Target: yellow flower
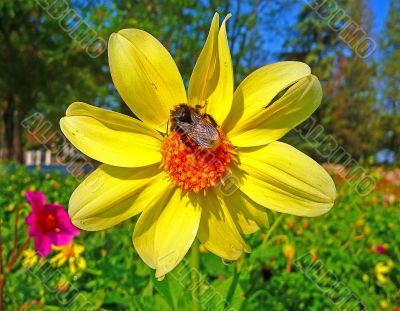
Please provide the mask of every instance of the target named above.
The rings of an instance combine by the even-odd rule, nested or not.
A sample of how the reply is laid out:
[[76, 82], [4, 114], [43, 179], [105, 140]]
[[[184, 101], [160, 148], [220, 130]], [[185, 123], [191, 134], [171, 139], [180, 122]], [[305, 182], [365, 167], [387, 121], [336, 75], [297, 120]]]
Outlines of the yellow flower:
[[389, 263], [379, 262], [375, 267], [375, 273], [378, 283], [382, 285], [386, 285], [388, 282], [387, 274], [389, 274], [393, 266], [393, 262], [389, 261], [387, 262]]
[[379, 303], [381, 308], [383, 309], [387, 309], [389, 306], [388, 302], [386, 300], [382, 299]]
[[27, 249], [22, 252], [23, 258], [22, 265], [27, 268], [30, 268], [37, 264], [38, 260], [38, 257], [36, 253], [33, 249]]
[[139, 29], [125, 29], [111, 35], [108, 52], [111, 75], [115, 86], [122, 98], [139, 120], [118, 113], [81, 103], [72, 103], [60, 123], [63, 133], [82, 152], [103, 164], [74, 191], [69, 201], [69, 213], [73, 223], [79, 228], [90, 231], [106, 229], [141, 213], [133, 233], [133, 244], [144, 262], [156, 270], [156, 277], [161, 278], [182, 260], [196, 237], [210, 251], [228, 261], [237, 260], [244, 251], [249, 252], [250, 248], [240, 235], [252, 233], [268, 223], [265, 208], [301, 216], [317, 216], [327, 212], [332, 207], [336, 194], [334, 183], [328, 173], [313, 160], [290, 145], [277, 141], [294, 127], [309, 117], [320, 104], [322, 95], [320, 83], [306, 64], [298, 62], [280, 62], [263, 67], [250, 74], [233, 93], [233, 70], [226, 32], [227, 16], [219, 27], [219, 16], [215, 13], [208, 36], [190, 79], [187, 95], [180, 73], [170, 54], [153, 36]]
[[53, 257], [49, 262], [53, 265], [59, 267], [68, 261], [69, 265], [70, 273], [75, 274], [77, 270], [84, 270], [86, 267], [86, 261], [81, 255], [84, 250], [83, 246], [72, 242], [62, 246], [53, 246], [54, 249], [59, 251], [58, 254]]
[[369, 281], [369, 277], [368, 274], [364, 274], [362, 275], [362, 279], [364, 282], [368, 282]]
[[283, 248], [283, 253], [285, 257], [287, 260], [287, 270], [289, 274], [291, 271], [291, 265], [293, 261], [295, 254], [296, 251], [294, 246], [291, 244], [286, 244]]
[[60, 293], [64, 293], [67, 292], [70, 287], [70, 283], [66, 278], [62, 277], [61, 277], [57, 284], [57, 289]]

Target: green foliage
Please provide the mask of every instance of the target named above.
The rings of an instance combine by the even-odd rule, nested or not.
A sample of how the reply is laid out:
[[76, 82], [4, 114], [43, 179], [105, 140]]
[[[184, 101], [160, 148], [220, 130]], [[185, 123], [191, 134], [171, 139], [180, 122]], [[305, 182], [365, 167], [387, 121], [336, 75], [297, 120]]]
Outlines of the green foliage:
[[4, 158], [10, 160], [21, 161], [24, 142], [21, 123], [26, 116], [40, 109], [51, 120], [55, 122], [59, 119], [61, 112], [71, 101], [75, 101], [79, 97], [83, 100], [92, 102], [106, 90], [106, 84], [109, 78], [105, 79], [101, 67], [105, 59], [93, 58], [89, 63], [85, 47], [80, 47], [78, 43], [71, 38], [71, 33], [63, 30], [65, 26], [60, 18], [55, 18], [56, 14], [41, 8], [38, 1], [7, 1], [0, 4], [0, 18], [2, 22], [0, 26], [0, 39], [2, 43], [0, 50], [0, 111], [3, 117], [0, 126], [3, 125], [1, 144], [5, 151]]
[[[287, 50], [281, 55], [285, 58], [303, 61], [310, 65], [313, 73], [320, 79], [323, 89], [323, 98], [321, 106], [314, 114], [315, 120], [324, 127], [327, 134], [332, 134], [337, 143], [359, 161], [365, 162], [369, 156], [374, 156], [381, 146], [382, 135], [378, 100], [377, 79], [377, 63], [373, 57], [366, 57], [359, 53], [357, 42], [362, 42], [363, 37], [370, 35], [372, 30], [371, 13], [365, 0], [350, 1], [343, 0], [341, 1], [327, 1], [313, 9], [310, 5], [304, 4], [293, 31], [286, 41]], [[302, 146], [310, 154], [322, 161], [328, 161], [317, 154], [312, 143], [308, 142]], [[292, 134], [287, 140], [299, 142], [299, 137]], [[348, 23], [354, 23], [354, 27]], [[397, 81], [390, 77], [391, 81]]]
[[382, 111], [382, 119], [381, 121], [383, 134], [380, 146], [382, 148], [388, 148], [394, 151], [395, 155], [395, 161], [400, 162], [400, 76], [400, 18], [398, 13], [400, 9], [400, 5], [399, 1], [391, 0], [389, 14], [385, 27], [384, 35], [381, 42], [383, 54], [383, 65], [381, 71], [381, 81], [383, 88], [383, 100], [380, 107]]
[[[329, 310], [337, 307], [347, 296], [346, 288], [357, 297], [348, 301], [347, 306], [360, 300], [369, 310], [386, 303], [390, 310], [398, 306], [399, 292], [400, 229], [396, 220], [400, 217], [398, 201], [387, 198], [391, 195], [400, 196], [398, 189], [383, 176], [381, 171], [374, 170], [369, 174], [377, 179], [377, 189], [368, 196], [359, 196], [354, 189], [358, 180], [342, 183], [338, 180], [338, 200], [330, 212], [320, 218], [303, 218], [285, 215], [280, 224], [269, 240], [263, 243], [267, 228], [246, 238], [254, 250], [236, 263], [228, 264], [209, 252], [204, 253], [201, 247], [200, 286], [202, 309], [226, 310], [226, 299], [230, 294], [230, 307], [239, 310]], [[188, 258], [184, 259], [181, 264], [160, 282], [154, 278], [154, 271], [145, 265], [135, 252], [131, 240], [135, 219], [131, 219], [111, 229], [99, 232], [82, 232], [75, 242], [85, 246], [83, 256], [87, 262], [87, 268], [71, 276], [67, 263], [59, 268], [47, 264], [56, 252], [51, 253], [43, 266], [37, 265], [29, 269], [18, 263], [8, 277], [5, 289], [5, 300], [6, 310], [16, 310], [24, 304], [30, 305], [27, 310], [65, 310], [69, 307], [87, 311], [96, 308], [100, 310], [191, 310], [191, 270]], [[22, 219], [31, 211], [23, 195], [24, 190], [42, 190], [51, 202], [58, 202], [67, 207], [69, 197], [78, 181], [58, 174], [43, 174], [36, 170], [28, 172], [25, 168], [14, 166], [2, 169], [0, 204], [2, 208], [4, 253], [8, 254], [12, 245], [16, 207], [20, 206]], [[375, 271], [376, 264], [391, 262], [395, 264], [386, 275], [387, 284], [379, 284]], [[296, 251], [291, 267], [291, 274], [287, 270], [287, 261], [282, 250], [286, 244], [293, 245]], [[386, 243], [387, 247], [385, 254], [376, 253], [376, 246]], [[58, 284], [61, 278], [68, 280], [69, 288], [62, 290]], [[22, 220], [20, 227], [20, 240], [24, 239], [27, 229]], [[270, 223], [274, 222], [277, 215], [270, 213]], [[338, 288], [345, 291], [335, 300]]]
[[[71, 1], [64, 7], [65, 2], [55, 1], [46, 9], [46, 1], [11, 1], [0, 3], [0, 39], [3, 43], [0, 49], [0, 114], [2, 118], [0, 125], [0, 148], [4, 148], [3, 159], [22, 162], [22, 153], [26, 144], [21, 122], [28, 115], [37, 111], [46, 114], [47, 119], [58, 125], [58, 120], [65, 112], [67, 106], [74, 101], [81, 101], [113, 109], [127, 114], [131, 114], [113, 87], [107, 64], [107, 51], [94, 58], [87, 53], [87, 43], [83, 38], [93, 32], [106, 43], [110, 34], [124, 28], [139, 28], [147, 31], [159, 39], [172, 54], [187, 84], [196, 60], [203, 46], [214, 13], [219, 12], [222, 18], [232, 11], [234, 15], [228, 23], [228, 31], [235, 69], [236, 82], [258, 65], [257, 60], [264, 51], [262, 39], [263, 35], [257, 28], [258, 18], [262, 18], [267, 12], [267, 6], [255, 0], [250, 0], [237, 2], [228, 0], [216, 2], [186, 0], [164, 1], [117, 1], [110, 2], [101, 2]], [[77, 14], [75, 21], [68, 23], [68, 18], [59, 18], [68, 10], [74, 10]], [[70, 30], [71, 24], [77, 26], [76, 30]]]

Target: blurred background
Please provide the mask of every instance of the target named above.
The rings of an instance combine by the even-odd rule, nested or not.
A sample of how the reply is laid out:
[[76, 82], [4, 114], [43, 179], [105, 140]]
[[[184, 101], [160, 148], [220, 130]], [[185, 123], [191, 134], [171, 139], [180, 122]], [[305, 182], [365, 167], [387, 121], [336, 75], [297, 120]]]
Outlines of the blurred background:
[[[68, 105], [74, 101], [82, 101], [99, 106], [130, 113], [114, 89], [108, 69], [106, 44], [110, 33], [125, 28], [141, 28], [156, 36], [172, 54], [186, 82], [203, 45], [214, 11], [224, 16], [230, 12], [234, 15], [228, 22], [228, 35], [232, 53], [236, 85], [255, 69], [275, 61], [296, 60], [306, 62], [320, 79], [324, 89], [323, 103], [315, 114], [315, 123], [323, 125], [325, 133], [330, 134], [359, 162], [374, 164], [381, 163], [394, 164], [400, 160], [399, 149], [400, 123], [399, 119], [400, 31], [400, 2], [395, 0], [315, 1], [308, 0], [242, 1], [69, 1], [4, 1], [0, 2], [0, 36], [2, 44], [0, 50], [0, 108], [1, 158], [6, 161], [24, 162], [24, 151], [37, 148], [22, 126], [22, 120], [38, 110], [56, 126]], [[298, 138], [298, 143], [315, 157], [319, 157], [312, 145]]]
[[[400, 0], [353, 0], [197, 1], [185, 0], [136, 1], [118, 0], [112, 1], [0, 0], [0, 204], [6, 253], [11, 250], [16, 208], [25, 216], [30, 212], [23, 195], [25, 190], [42, 190], [51, 199], [67, 206], [69, 196], [77, 185], [79, 177], [92, 169], [80, 166], [77, 175], [66, 168], [88, 160], [75, 160], [76, 151], [63, 140], [58, 123], [70, 103], [80, 101], [132, 115], [112, 85], [107, 56], [107, 42], [110, 34], [124, 28], [142, 28], [159, 39], [173, 56], [187, 85], [192, 70], [206, 38], [214, 12], [233, 15], [228, 24], [228, 37], [231, 49], [236, 86], [255, 69], [275, 61], [296, 60], [307, 63], [321, 82], [324, 95], [321, 106], [309, 120], [283, 138], [325, 166], [335, 179], [338, 189], [338, 200], [330, 213], [318, 219], [303, 219], [298, 217], [270, 215], [272, 225], [278, 218], [276, 239], [264, 244], [265, 230], [250, 239], [254, 251], [243, 264], [227, 265], [209, 253], [202, 254], [204, 292], [212, 287], [238, 310], [254, 310], [267, 307], [277, 310], [311, 310], [344, 309], [346, 300], [348, 310], [400, 310], [399, 230], [400, 164]], [[66, 293], [74, 285], [95, 308], [111, 310], [150, 310], [167, 308], [185, 310], [191, 295], [171, 276], [161, 286], [152, 276], [152, 271], [142, 263], [133, 249], [130, 238], [133, 224], [126, 222], [118, 228], [95, 234], [82, 233], [77, 242], [85, 247], [86, 268], [72, 272], [65, 266], [61, 277], [48, 283], [60, 293]], [[30, 264], [16, 266], [17, 272], [6, 283], [6, 305], [11, 310], [51, 307], [57, 309], [69, 299], [57, 300], [44, 281], [23, 270]], [[320, 285], [316, 272], [294, 264], [294, 258], [309, 253], [311, 262], [322, 261], [325, 270], [336, 277]], [[340, 283], [357, 299], [345, 300], [343, 295], [327, 291]], [[219, 310], [221, 303], [214, 298], [202, 302], [204, 309]], [[72, 306], [82, 306], [82, 301], [74, 300]]]

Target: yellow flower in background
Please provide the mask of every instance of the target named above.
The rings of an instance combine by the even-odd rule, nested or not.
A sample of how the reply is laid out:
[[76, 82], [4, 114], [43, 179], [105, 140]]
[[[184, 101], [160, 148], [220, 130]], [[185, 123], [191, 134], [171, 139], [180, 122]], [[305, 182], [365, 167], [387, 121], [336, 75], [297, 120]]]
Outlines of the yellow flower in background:
[[287, 269], [288, 273], [291, 273], [291, 267], [296, 251], [294, 245], [290, 244], [286, 244], [283, 248], [283, 253], [287, 261]]
[[81, 255], [85, 248], [81, 245], [72, 242], [62, 246], [53, 246], [53, 249], [59, 252], [50, 260], [50, 264], [59, 267], [63, 265], [68, 261], [70, 272], [71, 274], [75, 274], [77, 270], [84, 270], [86, 267], [86, 261]]
[[70, 287], [70, 283], [66, 278], [62, 277], [61, 277], [57, 284], [57, 289], [60, 293], [64, 293], [68, 291]]
[[334, 183], [326, 171], [314, 161], [293, 147], [277, 141], [294, 127], [309, 117], [320, 104], [322, 95], [320, 83], [306, 64], [298, 62], [280, 62], [263, 67], [250, 74], [233, 93], [233, 72], [225, 25], [229, 15], [219, 27], [219, 16], [215, 13], [206, 42], [191, 76], [187, 94], [180, 74], [172, 57], [159, 41], [144, 31], [137, 29], [125, 29], [111, 35], [109, 42], [109, 65], [115, 87], [127, 105], [140, 120], [118, 113], [81, 103], [72, 103], [60, 123], [63, 133], [82, 152], [103, 164], [74, 191], [69, 201], [69, 213], [73, 223], [83, 230], [100, 230], [109, 228], [141, 212], [133, 233], [133, 244], [144, 262], [156, 270], [156, 277], [161, 278], [181, 261], [197, 236], [206, 249], [228, 261], [237, 260], [244, 251], [249, 253], [250, 249], [241, 235], [252, 233], [268, 223], [265, 208], [301, 216], [317, 216], [327, 212], [332, 207], [336, 194]]
[[22, 254], [23, 258], [22, 265], [26, 268], [31, 268], [38, 263], [38, 257], [35, 250], [31, 249], [25, 249]]
[[387, 263], [381, 262], [378, 263], [375, 267], [375, 275], [379, 284], [384, 285], [386, 285], [389, 281], [389, 279], [387, 277], [394, 265], [392, 261], [388, 261]]

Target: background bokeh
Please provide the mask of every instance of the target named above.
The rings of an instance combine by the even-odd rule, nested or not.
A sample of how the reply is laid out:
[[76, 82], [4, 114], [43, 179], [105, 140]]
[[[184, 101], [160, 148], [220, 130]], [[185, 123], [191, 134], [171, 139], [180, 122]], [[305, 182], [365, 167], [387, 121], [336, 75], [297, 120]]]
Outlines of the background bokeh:
[[[0, 0], [0, 206], [3, 240], [3, 256], [6, 260], [13, 244], [16, 211], [20, 210], [19, 230], [22, 244], [27, 230], [23, 220], [30, 210], [23, 191], [41, 190], [52, 201], [68, 206], [69, 196], [87, 171], [79, 172], [68, 170], [73, 153], [56, 156], [60, 142], [58, 122], [71, 102], [80, 101], [132, 115], [114, 88], [108, 68], [107, 41], [110, 34], [124, 28], [139, 28], [148, 31], [160, 40], [172, 54], [187, 85], [192, 69], [204, 43], [214, 12], [233, 15], [227, 26], [232, 55], [236, 86], [250, 73], [263, 65], [282, 60], [296, 60], [308, 63], [321, 82], [324, 94], [321, 106], [309, 120], [282, 139], [297, 147], [325, 166], [335, 179], [339, 198], [328, 214], [315, 219], [270, 214], [270, 224], [277, 226], [271, 237], [266, 228], [247, 238], [254, 251], [236, 263], [224, 263], [201, 247], [202, 307], [211, 310], [223, 310], [228, 299], [232, 308], [239, 310], [322, 310], [340, 309], [400, 310], [400, 230], [399, 226], [400, 162], [400, 0], [361, 0], [313, 1], [309, 0], [243, 1], [193, 1], [189, 0], [155, 1], [84, 1]], [[50, 262], [52, 255], [43, 262], [19, 260], [5, 283], [5, 310], [92, 310], [185, 310], [190, 309], [190, 268], [184, 262], [161, 283], [155, 280], [152, 272], [140, 259], [132, 247], [131, 234], [135, 218], [112, 229], [96, 233], [83, 232], [75, 242], [84, 247], [85, 267], [72, 273], [68, 262], [58, 267]], [[27, 165], [27, 151], [53, 151], [50, 165]], [[35, 127], [32, 119], [38, 112], [47, 128]]]

